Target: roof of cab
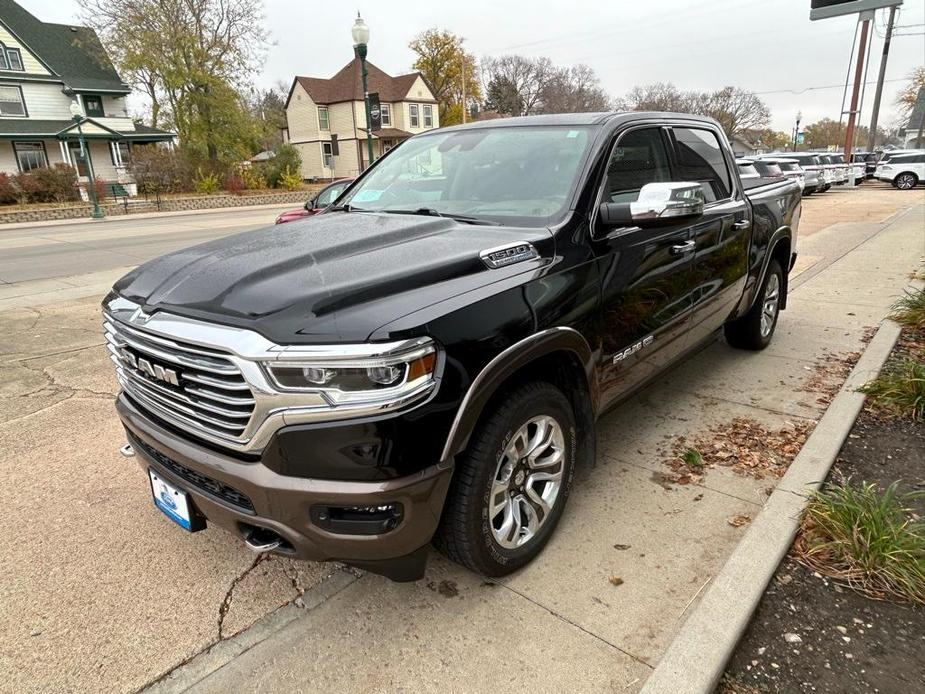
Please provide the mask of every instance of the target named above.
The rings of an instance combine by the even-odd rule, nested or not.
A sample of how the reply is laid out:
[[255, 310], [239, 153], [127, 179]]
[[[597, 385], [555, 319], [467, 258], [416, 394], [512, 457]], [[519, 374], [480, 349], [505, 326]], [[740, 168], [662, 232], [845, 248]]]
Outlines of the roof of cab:
[[718, 126], [717, 122], [712, 118], [688, 114], [668, 112], [604, 112], [548, 114], [499, 118], [440, 128], [441, 132], [470, 129], [525, 126], [578, 126], [597, 125], [616, 120], [624, 121], [643, 120], [674, 120], [697, 121], [711, 125]]

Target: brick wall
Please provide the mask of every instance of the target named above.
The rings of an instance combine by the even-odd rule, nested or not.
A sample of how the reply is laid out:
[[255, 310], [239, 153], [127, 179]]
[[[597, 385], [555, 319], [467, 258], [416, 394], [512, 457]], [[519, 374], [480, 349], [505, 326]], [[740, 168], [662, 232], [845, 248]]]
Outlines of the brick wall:
[[[104, 215], [111, 216], [147, 212], [200, 210], [275, 204], [285, 204], [300, 205], [313, 196], [324, 185], [317, 185], [298, 191], [272, 192], [248, 195], [217, 195], [182, 198], [169, 198], [161, 200], [159, 208], [153, 201], [147, 202], [142, 198], [130, 198], [127, 207], [121, 203], [108, 202], [101, 205]], [[90, 216], [91, 206], [16, 208], [11, 205], [9, 211], [0, 210], [0, 224], [9, 223], [86, 218]]]

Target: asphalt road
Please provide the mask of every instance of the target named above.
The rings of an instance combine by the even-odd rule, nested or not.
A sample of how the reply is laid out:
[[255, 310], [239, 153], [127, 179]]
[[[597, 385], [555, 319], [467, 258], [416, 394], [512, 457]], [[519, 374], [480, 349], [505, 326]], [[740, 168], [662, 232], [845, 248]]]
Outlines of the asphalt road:
[[7, 229], [0, 227], [0, 289], [4, 285], [94, 273], [134, 266], [165, 253], [225, 235], [271, 225], [279, 211], [293, 207], [289, 204], [282, 206], [219, 210], [215, 211], [164, 216], [137, 216], [130, 218], [113, 217], [100, 221], [86, 222], [82, 220], [47, 226], [38, 226]]

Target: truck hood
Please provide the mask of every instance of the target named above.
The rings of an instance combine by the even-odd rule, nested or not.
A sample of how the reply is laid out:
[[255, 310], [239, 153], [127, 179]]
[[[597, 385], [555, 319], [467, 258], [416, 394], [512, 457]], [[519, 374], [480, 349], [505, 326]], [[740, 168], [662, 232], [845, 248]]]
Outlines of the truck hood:
[[[549, 229], [471, 225], [444, 218], [398, 214], [354, 212], [337, 212], [221, 238], [163, 256], [136, 268], [113, 286], [114, 292], [143, 306], [147, 312], [160, 310], [255, 330], [277, 343], [363, 341], [379, 327], [421, 308], [543, 264], [554, 254], [553, 240]], [[479, 258], [480, 251], [525, 241], [534, 244], [541, 258], [491, 270]]]

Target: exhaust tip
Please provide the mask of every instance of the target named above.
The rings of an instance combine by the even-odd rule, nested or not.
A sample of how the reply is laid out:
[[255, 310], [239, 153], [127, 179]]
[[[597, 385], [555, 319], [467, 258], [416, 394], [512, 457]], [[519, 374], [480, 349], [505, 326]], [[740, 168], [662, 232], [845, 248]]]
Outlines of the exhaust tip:
[[132, 445], [127, 443], [119, 448], [119, 452], [122, 456], [127, 458], [135, 456], [135, 451]]
[[267, 552], [275, 550], [281, 547], [285, 543], [284, 539], [274, 532], [268, 529], [259, 527], [255, 527], [247, 533], [244, 539], [246, 546], [253, 551], [259, 553]]

